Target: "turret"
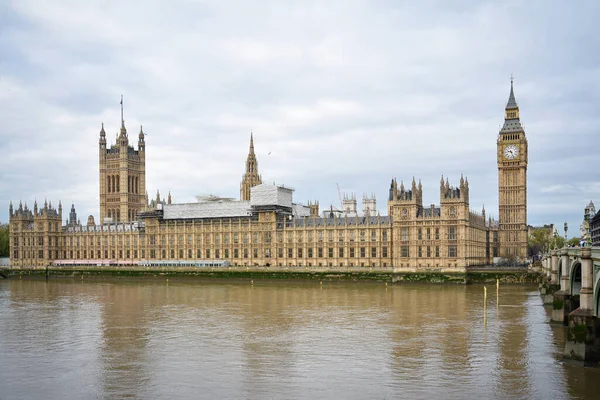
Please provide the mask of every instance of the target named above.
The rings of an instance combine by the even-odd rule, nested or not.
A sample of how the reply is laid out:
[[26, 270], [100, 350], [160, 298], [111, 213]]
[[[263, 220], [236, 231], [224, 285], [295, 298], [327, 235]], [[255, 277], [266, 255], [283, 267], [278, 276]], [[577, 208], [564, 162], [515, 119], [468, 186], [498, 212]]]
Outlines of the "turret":
[[374, 193], [373, 192], [369, 198], [365, 193], [363, 196], [362, 202], [363, 210], [363, 215], [366, 216], [375, 216], [376, 210], [377, 212], [376, 203], [376, 197]]
[[13, 215], [13, 206], [12, 201], [10, 201], [9, 208], [9, 217], [12, 217]]
[[101, 126], [99, 143], [101, 154], [103, 153], [103, 152], [106, 148], [106, 135], [104, 127], [104, 125], [102, 122]]
[[74, 204], [72, 202], [72, 205], [69, 216], [68, 224], [69, 226], [73, 226], [77, 225], [77, 214], [75, 210]]
[[138, 151], [140, 152], [144, 152], [145, 150], [145, 135], [143, 131], [143, 128], [140, 124], [140, 130], [138, 138]]
[[310, 212], [310, 216], [318, 217], [319, 215], [319, 203], [320, 202], [316, 201], [313, 203], [311, 203], [310, 200], [308, 204]]
[[357, 206], [356, 197], [354, 193], [349, 195], [344, 193], [344, 197], [342, 203], [343, 210], [342, 211], [346, 214], [350, 216], [357, 216]]
[[172, 200], [170, 191], [169, 190], [167, 204], [172, 204]]

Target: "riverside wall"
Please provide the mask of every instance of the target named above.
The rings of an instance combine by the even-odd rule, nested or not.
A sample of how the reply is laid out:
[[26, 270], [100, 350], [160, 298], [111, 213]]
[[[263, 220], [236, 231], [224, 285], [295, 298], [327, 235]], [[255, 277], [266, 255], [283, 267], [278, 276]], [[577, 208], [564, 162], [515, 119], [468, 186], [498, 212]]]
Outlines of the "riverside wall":
[[108, 267], [47, 267], [15, 268], [2, 270], [7, 278], [18, 277], [78, 278], [91, 277], [167, 277], [246, 280], [251, 279], [281, 280], [336, 281], [368, 281], [396, 283], [451, 283], [455, 284], [494, 283], [498, 280], [504, 284], [533, 284], [541, 282], [541, 275], [537, 272], [524, 268], [488, 268], [484, 267], [457, 272], [426, 271], [412, 272], [389, 268], [325, 268], [255, 267], [207, 267], [203, 268], [189, 267], [148, 267], [130, 266]]

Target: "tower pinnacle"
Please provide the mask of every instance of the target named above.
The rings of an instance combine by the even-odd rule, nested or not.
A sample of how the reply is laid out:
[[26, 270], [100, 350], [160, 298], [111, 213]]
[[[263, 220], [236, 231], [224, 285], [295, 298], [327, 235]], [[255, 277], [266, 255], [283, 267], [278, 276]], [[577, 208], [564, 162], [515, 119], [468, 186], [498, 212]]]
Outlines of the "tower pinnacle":
[[518, 108], [518, 107], [514, 94], [513, 84], [514, 80], [513, 76], [511, 74], [511, 80], [510, 78], [511, 84], [511, 85], [509, 97], [506, 107], [506, 110], [510, 109], [514, 109]]
[[240, 196], [241, 200], [250, 200], [250, 189], [253, 187], [262, 183], [261, 177], [258, 173], [258, 164], [254, 150], [253, 136], [253, 132], [251, 130], [251, 134], [249, 152], [246, 162], [246, 171], [243, 177], [242, 182], [240, 186]]

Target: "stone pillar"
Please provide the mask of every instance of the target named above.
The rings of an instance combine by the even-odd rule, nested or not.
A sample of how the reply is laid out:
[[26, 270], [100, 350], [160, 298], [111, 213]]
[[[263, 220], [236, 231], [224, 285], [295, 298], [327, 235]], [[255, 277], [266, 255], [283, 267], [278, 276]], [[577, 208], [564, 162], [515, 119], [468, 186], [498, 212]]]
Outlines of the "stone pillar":
[[559, 284], [558, 271], [558, 259], [557, 250], [552, 250], [551, 253], [551, 279], [550, 283], [553, 285], [557, 285]]
[[581, 257], [582, 279], [582, 287], [580, 293], [580, 309], [584, 310], [588, 310], [593, 312], [593, 263], [591, 257], [591, 247], [585, 247], [581, 249]]
[[[568, 326], [568, 314], [575, 309], [578, 305], [573, 305], [569, 290], [569, 271], [568, 264], [569, 266], [568, 250], [564, 248], [559, 251], [561, 256], [561, 265], [562, 265], [560, 277], [560, 289], [554, 293], [553, 300], [553, 307], [551, 319], [554, 322], [558, 322]], [[558, 273], [558, 261], [556, 268]]]
[[561, 253], [561, 263], [562, 267], [560, 281], [560, 290], [569, 294], [570, 294], [569, 270], [569, 261], [568, 250], [565, 248], [563, 248], [560, 253]]
[[545, 295], [546, 287], [546, 258], [544, 255], [541, 260], [541, 274], [542, 278], [540, 283], [539, 284], [539, 290], [541, 295]]
[[586, 365], [596, 365], [600, 360], [600, 318], [593, 316], [593, 267], [591, 257], [591, 248], [587, 247], [581, 249], [582, 286], [580, 294], [580, 307], [568, 315], [568, 325], [567, 340], [565, 346], [564, 357], [570, 359], [581, 361]]
[[554, 305], [554, 293], [560, 290], [558, 275], [558, 256], [557, 250], [552, 250], [549, 255], [547, 259], [548, 270], [550, 277], [548, 281], [545, 286], [545, 289], [543, 295], [543, 304], [548, 305]]

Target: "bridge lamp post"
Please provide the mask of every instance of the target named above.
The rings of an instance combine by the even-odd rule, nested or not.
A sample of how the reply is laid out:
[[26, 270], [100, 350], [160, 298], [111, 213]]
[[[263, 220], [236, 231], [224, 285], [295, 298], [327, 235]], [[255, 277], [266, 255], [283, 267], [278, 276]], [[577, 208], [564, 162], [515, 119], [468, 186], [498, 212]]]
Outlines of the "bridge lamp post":
[[565, 220], [564, 227], [565, 237], [565, 241], [568, 241], [567, 234], [568, 229], [568, 225], [566, 221]]

